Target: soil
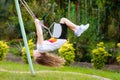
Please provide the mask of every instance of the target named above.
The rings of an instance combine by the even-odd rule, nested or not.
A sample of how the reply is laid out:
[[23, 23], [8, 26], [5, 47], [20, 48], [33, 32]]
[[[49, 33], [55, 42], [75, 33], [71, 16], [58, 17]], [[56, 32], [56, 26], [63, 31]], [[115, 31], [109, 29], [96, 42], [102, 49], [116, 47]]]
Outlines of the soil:
[[16, 62], [23, 63], [22, 58], [18, 56], [12, 55], [14, 54], [9, 53], [8, 55], [7, 53], [6, 60], [7, 61], [11, 61]]
[[[10, 61], [22, 63], [24, 62], [22, 60], [21, 57], [15, 56], [13, 54], [9, 53], [6, 57], [6, 61]], [[104, 69], [107, 70], [115, 71], [120, 72], [120, 65], [116, 64], [108, 64], [110, 65], [105, 65]], [[93, 68], [91, 63], [85, 62], [74, 62], [74, 63], [70, 65], [72, 66], [79, 66], [77, 67], [81, 66], [80, 67]]]

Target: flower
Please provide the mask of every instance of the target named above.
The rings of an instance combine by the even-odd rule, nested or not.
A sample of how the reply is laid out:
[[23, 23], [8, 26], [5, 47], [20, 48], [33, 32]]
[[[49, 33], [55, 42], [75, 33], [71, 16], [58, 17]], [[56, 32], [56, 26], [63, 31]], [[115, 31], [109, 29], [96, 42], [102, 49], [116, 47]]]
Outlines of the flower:
[[8, 47], [7, 42], [1, 41], [0, 42], [0, 61], [4, 59], [9, 50], [9, 45]]
[[120, 47], [120, 43], [117, 43], [117, 46]]
[[104, 45], [104, 43], [102, 42], [100, 42], [96, 45], [99, 47], [103, 47]]
[[104, 49], [104, 48], [99, 47], [98, 50], [102, 52], [106, 51]]
[[92, 52], [93, 54], [98, 53], [98, 50], [97, 49], [93, 49]]

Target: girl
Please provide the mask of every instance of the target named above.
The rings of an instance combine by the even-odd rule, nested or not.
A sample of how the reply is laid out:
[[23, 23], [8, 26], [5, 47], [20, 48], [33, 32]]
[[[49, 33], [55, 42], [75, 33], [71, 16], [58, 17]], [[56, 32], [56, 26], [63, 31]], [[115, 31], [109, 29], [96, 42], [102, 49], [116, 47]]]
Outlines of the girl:
[[[35, 21], [35, 23], [37, 35], [37, 50], [34, 50], [34, 58], [36, 61], [37, 62], [40, 64], [50, 66], [59, 66], [63, 64], [64, 64], [65, 60], [64, 62], [64, 59], [60, 58], [60, 57], [52, 55], [47, 52], [55, 50], [61, 47], [67, 40], [62, 38], [63, 39], [58, 39], [52, 38], [48, 40], [44, 40], [43, 35], [42, 28], [40, 24], [40, 21], [37, 19], [35, 19], [34, 23]], [[83, 25], [81, 25], [79, 26], [73, 23], [69, 20], [66, 18], [61, 18], [60, 23], [60, 24], [65, 25], [74, 32], [75, 35], [79, 37], [81, 34], [89, 28], [89, 24]]]

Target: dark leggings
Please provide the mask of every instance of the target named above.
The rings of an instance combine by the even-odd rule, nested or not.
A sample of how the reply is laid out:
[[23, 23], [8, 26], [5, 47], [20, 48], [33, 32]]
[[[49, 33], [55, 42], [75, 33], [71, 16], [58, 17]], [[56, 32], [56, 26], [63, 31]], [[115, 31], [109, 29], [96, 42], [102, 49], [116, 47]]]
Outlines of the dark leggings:
[[67, 31], [68, 33], [67, 29], [67, 25], [65, 24], [60, 23], [60, 24], [62, 28], [62, 32], [60, 37], [58, 38], [61, 39], [67, 39]]

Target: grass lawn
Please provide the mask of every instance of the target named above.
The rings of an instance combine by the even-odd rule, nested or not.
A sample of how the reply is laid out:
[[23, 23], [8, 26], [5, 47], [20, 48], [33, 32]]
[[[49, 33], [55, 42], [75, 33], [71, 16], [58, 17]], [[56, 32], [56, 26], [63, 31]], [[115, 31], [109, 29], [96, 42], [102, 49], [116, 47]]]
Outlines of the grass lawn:
[[[58, 68], [52, 67], [41, 66], [36, 64], [34, 64], [35, 76], [31, 76], [30, 69], [29, 70], [29, 65], [25, 64], [22, 64], [13, 62], [9, 62], [1, 61], [0, 64], [0, 70], [9, 70], [7, 71], [0, 71], [0, 80], [102, 80], [99, 78], [97, 78], [93, 76], [89, 76], [92, 75], [94, 75], [102, 77], [109, 78], [113, 80], [120, 80], [120, 73], [115, 72], [111, 71], [107, 71], [92, 69], [87, 68], [75, 67], [67, 66]], [[22, 72], [24, 73], [19, 73]], [[89, 75], [86, 75], [87, 74]]]

